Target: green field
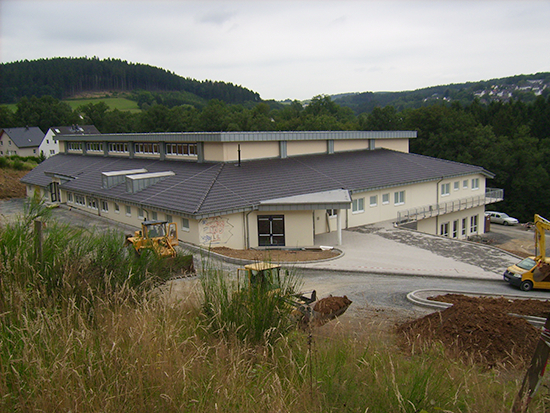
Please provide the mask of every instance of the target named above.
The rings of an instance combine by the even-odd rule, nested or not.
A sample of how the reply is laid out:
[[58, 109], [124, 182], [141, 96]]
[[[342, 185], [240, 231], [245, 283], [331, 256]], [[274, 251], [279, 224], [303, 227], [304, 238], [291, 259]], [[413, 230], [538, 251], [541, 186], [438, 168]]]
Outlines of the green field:
[[121, 111], [138, 112], [142, 111], [138, 108], [137, 102], [121, 97], [107, 97], [103, 98], [98, 98], [76, 99], [67, 99], [62, 101], [70, 105], [73, 110], [77, 109], [80, 106], [90, 104], [96, 104], [102, 101], [108, 105], [111, 110], [117, 109]]

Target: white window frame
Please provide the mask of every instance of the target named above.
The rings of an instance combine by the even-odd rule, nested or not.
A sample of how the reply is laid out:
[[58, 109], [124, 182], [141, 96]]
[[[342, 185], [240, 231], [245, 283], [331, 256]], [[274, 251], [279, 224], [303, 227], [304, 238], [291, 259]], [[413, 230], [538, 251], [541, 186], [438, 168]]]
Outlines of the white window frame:
[[125, 205], [125, 210], [126, 216], [130, 217], [132, 216], [131, 209], [132, 209], [131, 206], [127, 205], [126, 207]]
[[120, 208], [119, 204], [115, 202], [114, 205], [115, 214], [116, 213], [120, 213]]
[[401, 205], [405, 204], [405, 192], [404, 190], [402, 191], [398, 191], [394, 192], [394, 205]]
[[107, 213], [109, 212], [108, 201], [103, 200], [102, 202], [101, 200], [101, 208], [102, 212], [106, 212]]
[[477, 233], [478, 229], [478, 216], [476, 215], [470, 217], [470, 233], [474, 234]]
[[448, 237], [449, 235], [449, 222], [445, 222], [440, 225], [440, 235], [443, 236]]
[[142, 220], [143, 218], [144, 220], [144, 212], [143, 208], [138, 208], [138, 219]]
[[462, 218], [462, 225], [461, 232], [462, 236], [466, 236], [467, 234], [467, 218], [465, 217], [466, 218]]
[[169, 223], [173, 222], [173, 218], [172, 215], [166, 214], [165, 213], [165, 218], [168, 223]]
[[457, 191], [460, 189], [460, 183], [459, 181], [455, 181], [454, 184], [454, 190]]
[[190, 230], [190, 222], [188, 218], [182, 217], [181, 220], [181, 230], [184, 231], [189, 232]]
[[369, 199], [369, 203], [370, 207], [376, 207], [378, 203], [378, 196], [376, 195], [371, 195]]
[[472, 190], [476, 190], [479, 189], [479, 178], [472, 178], [471, 183], [471, 188]]
[[389, 198], [390, 194], [388, 193], [386, 193], [382, 195], [382, 204], [385, 205], [389, 204]]
[[450, 183], [443, 183], [445, 184], [441, 184], [441, 195], [442, 197], [451, 195], [450, 194]]
[[468, 180], [466, 179], [464, 180], [463, 181], [463, 189], [467, 189], [468, 187]]
[[363, 213], [364, 211], [364, 198], [358, 198], [352, 200], [352, 214]]

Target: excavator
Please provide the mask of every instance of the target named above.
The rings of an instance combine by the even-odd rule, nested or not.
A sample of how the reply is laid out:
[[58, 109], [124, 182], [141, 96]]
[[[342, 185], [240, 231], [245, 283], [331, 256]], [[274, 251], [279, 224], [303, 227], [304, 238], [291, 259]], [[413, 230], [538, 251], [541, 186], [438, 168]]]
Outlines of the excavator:
[[550, 258], [546, 258], [545, 235], [545, 231], [550, 229], [550, 222], [536, 213], [534, 217], [535, 241], [535, 252], [536, 256], [532, 256], [524, 259], [518, 263], [507, 268], [503, 274], [504, 280], [524, 291], [529, 291], [533, 289], [550, 289]]
[[[284, 301], [293, 307], [292, 316], [295, 321], [300, 325], [304, 327], [313, 325], [320, 326], [337, 317], [343, 314], [353, 302], [346, 296], [340, 297], [330, 296], [318, 300], [317, 295], [315, 290], [312, 291], [289, 294], [283, 296]], [[274, 263], [262, 262], [257, 262], [238, 269], [237, 272], [238, 284], [241, 285], [241, 274], [243, 274], [245, 282], [244, 285], [246, 290], [252, 293], [254, 289], [260, 287], [269, 291], [280, 291], [282, 285], [281, 281], [282, 269], [280, 265]]]

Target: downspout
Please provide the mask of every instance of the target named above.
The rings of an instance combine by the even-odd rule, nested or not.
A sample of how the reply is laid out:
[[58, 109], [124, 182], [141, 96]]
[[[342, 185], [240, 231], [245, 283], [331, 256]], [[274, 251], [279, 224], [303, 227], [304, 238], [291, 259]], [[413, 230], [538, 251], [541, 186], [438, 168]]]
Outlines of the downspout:
[[439, 209], [440, 193], [439, 189], [440, 187], [440, 183], [443, 181], [444, 177], [440, 177], [442, 178], [437, 182], [436, 191], [436, 203], [438, 211], [436, 217], [436, 227], [435, 234], [438, 235], [439, 229]]
[[249, 224], [249, 215], [255, 210], [251, 209], [245, 216], [245, 245], [246, 249], [250, 249], [250, 243]]

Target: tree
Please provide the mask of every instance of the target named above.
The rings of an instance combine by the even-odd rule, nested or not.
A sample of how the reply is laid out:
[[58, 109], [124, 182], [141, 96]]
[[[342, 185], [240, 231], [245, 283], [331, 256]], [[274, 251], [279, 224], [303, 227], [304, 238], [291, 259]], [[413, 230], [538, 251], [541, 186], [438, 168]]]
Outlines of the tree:
[[25, 98], [21, 99], [17, 104], [17, 109], [14, 116], [16, 125], [21, 127], [26, 126], [38, 126], [43, 132], [54, 126], [60, 126], [78, 123], [78, 115], [74, 113], [69, 105], [58, 100], [50, 96], [44, 96], [39, 98], [33, 97], [29, 99]]

